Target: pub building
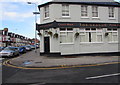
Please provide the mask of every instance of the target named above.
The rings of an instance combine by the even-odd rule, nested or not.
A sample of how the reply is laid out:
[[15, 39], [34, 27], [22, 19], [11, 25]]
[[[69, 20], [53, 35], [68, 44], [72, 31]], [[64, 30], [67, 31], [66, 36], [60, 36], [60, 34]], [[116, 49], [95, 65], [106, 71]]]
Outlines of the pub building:
[[[104, 0], [89, 0], [91, 2], [88, 2], [88, 0], [53, 0], [52, 1], [42, 4], [38, 6], [41, 16], [40, 15], [40, 20], [41, 24], [36, 24], [36, 28], [40, 37], [40, 42], [41, 40], [40, 47], [40, 55], [44, 54], [48, 54], [65, 55], [81, 55], [86, 54], [84, 55], [95, 54], [104, 54], [108, 55], [115, 54], [115, 55], [119, 54], [120, 51], [118, 49], [119, 41], [118, 37], [119, 35], [118, 31], [120, 27], [120, 23], [118, 20], [118, 13], [120, 9], [120, 5], [119, 3], [114, 1], [114, 0]], [[99, 1], [103, 1], [104, 2], [99, 2]]]

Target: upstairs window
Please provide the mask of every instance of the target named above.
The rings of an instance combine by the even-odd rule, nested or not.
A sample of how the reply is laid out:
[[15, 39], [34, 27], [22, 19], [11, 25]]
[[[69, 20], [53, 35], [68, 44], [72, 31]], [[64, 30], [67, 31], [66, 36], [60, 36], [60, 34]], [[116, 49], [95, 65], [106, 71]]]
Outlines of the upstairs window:
[[109, 18], [114, 18], [114, 7], [109, 7]]
[[49, 17], [49, 6], [45, 6], [44, 9], [44, 17], [47, 18]]
[[98, 7], [96, 6], [92, 6], [92, 17], [98, 17]]
[[62, 7], [62, 16], [69, 16], [69, 5], [67, 4], [63, 4]]
[[82, 5], [81, 8], [81, 16], [83, 17], [87, 17], [88, 16], [87, 12], [88, 8], [87, 10], [88, 7], [86, 5]]

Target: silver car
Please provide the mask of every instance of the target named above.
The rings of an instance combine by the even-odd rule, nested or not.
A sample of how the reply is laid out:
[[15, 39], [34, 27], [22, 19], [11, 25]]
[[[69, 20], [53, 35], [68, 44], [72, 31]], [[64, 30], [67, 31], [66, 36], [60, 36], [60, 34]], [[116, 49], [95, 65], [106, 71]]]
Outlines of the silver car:
[[0, 52], [0, 56], [1, 56], [4, 57], [2, 56], [12, 57], [18, 55], [19, 55], [19, 50], [15, 47], [5, 47], [7, 48], [3, 48], [5, 49]]

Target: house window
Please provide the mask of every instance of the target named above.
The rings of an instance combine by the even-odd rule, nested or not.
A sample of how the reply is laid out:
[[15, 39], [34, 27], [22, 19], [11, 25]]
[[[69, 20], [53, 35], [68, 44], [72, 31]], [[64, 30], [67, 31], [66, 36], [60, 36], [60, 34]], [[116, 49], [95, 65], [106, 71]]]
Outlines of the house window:
[[98, 17], [98, 7], [96, 6], [92, 6], [92, 17]]
[[71, 28], [60, 28], [60, 43], [73, 43], [73, 29]]
[[111, 28], [107, 29], [108, 35], [108, 41], [111, 42], [118, 42], [118, 32], [117, 28], [109, 29]]
[[102, 29], [98, 28], [87, 28], [83, 30], [80, 30], [80, 42], [102, 42], [103, 41], [103, 37], [102, 39], [103, 36], [102, 33]]
[[62, 16], [69, 16], [69, 5], [67, 4], [63, 4], [62, 7]]
[[114, 18], [114, 7], [109, 7], [109, 18]]
[[44, 9], [44, 17], [47, 18], [49, 17], [49, 6], [45, 6]]
[[81, 8], [81, 16], [83, 17], [87, 17], [88, 16], [87, 13], [87, 6], [86, 5], [82, 5]]

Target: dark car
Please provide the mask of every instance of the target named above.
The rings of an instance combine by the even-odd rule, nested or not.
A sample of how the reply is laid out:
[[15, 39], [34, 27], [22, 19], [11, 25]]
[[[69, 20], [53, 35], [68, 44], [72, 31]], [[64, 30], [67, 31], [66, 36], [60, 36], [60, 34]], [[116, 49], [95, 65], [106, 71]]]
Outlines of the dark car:
[[26, 53], [26, 49], [25, 46], [22, 46], [18, 47], [20, 53]]
[[29, 46], [25, 46], [25, 47], [27, 51], [31, 51], [33, 49]]
[[1, 51], [6, 47], [0, 47], [0, 51]]

